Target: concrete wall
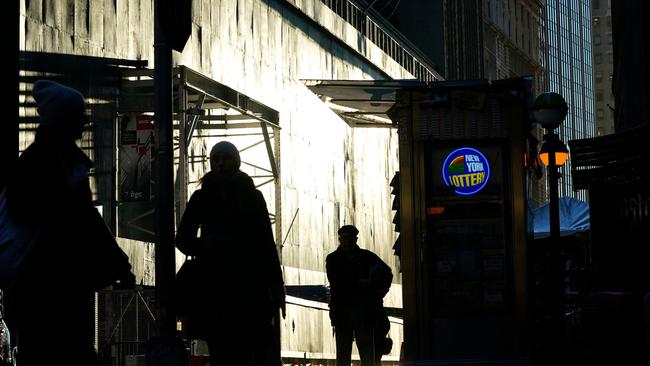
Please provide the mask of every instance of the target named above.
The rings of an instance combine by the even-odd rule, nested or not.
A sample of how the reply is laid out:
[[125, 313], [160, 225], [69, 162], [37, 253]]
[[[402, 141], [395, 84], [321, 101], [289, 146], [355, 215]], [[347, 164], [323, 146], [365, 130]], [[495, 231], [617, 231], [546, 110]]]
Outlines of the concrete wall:
[[[342, 224], [353, 223], [360, 228], [360, 245], [376, 252], [391, 266], [396, 275], [393, 287], [386, 301], [387, 306], [401, 307], [401, 286], [392, 246], [394, 239], [389, 181], [397, 168], [397, 135], [394, 129], [352, 129], [332, 112], [302, 84], [301, 79], [366, 79], [411, 78], [406, 71], [317, 0], [224, 0], [220, 1], [194, 0], [192, 34], [183, 53], [174, 53], [174, 63], [188, 66], [279, 111], [281, 131], [281, 191], [283, 234], [287, 239], [281, 253], [287, 285], [327, 284], [324, 268], [324, 257], [337, 247], [336, 230]], [[153, 1], [101, 0], [83, 1], [21, 0], [21, 50], [144, 60], [153, 68]], [[283, 328], [283, 349], [288, 352], [308, 352], [334, 355], [333, 340], [326, 311], [291, 304]], [[122, 241], [139, 275], [146, 282], [152, 282], [152, 252], [150, 244]], [[394, 323], [392, 334], [396, 342], [393, 359], [397, 357], [402, 328]], [[190, 170], [190, 181], [195, 181], [207, 167]], [[193, 148], [210, 147], [214, 141], [195, 141]], [[295, 214], [296, 218], [291, 230], [287, 232]]]

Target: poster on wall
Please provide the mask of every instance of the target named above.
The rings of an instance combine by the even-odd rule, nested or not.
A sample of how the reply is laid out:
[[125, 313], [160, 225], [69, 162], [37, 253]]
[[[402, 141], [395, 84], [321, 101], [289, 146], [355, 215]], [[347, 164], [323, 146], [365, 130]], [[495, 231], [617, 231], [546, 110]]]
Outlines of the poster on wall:
[[151, 197], [152, 146], [153, 142], [153, 116], [149, 115], [125, 115], [120, 118], [119, 125], [119, 155], [118, 159], [119, 175], [119, 201], [126, 202], [149, 201]]

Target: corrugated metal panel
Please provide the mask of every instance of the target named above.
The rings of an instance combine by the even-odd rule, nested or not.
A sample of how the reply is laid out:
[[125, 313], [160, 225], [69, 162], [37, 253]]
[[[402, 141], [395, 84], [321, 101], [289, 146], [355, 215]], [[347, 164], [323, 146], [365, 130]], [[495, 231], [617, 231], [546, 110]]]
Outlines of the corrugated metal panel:
[[649, 181], [650, 159], [650, 150], [646, 145], [650, 137], [650, 122], [638, 127], [619, 133], [594, 138], [575, 140], [569, 140], [571, 154], [572, 174], [574, 189], [584, 189], [596, 184], [616, 184]]
[[503, 127], [503, 119], [500, 105], [496, 98], [490, 97], [481, 110], [472, 110], [465, 108], [460, 108], [454, 104], [453, 98], [449, 106], [428, 105], [414, 111], [419, 115], [415, 116], [417, 127], [417, 139], [421, 140], [436, 139], [446, 140], [476, 138], [496, 138], [505, 137], [505, 131]]

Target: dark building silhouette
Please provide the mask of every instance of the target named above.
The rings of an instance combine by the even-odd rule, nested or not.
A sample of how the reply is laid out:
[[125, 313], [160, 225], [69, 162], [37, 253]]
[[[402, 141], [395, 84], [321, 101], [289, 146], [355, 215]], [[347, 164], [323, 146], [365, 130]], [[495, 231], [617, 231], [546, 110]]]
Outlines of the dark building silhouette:
[[585, 338], [585, 348], [598, 363], [611, 363], [631, 365], [646, 365], [648, 352], [647, 305], [650, 288], [648, 259], [650, 251], [647, 245], [650, 216], [650, 153], [646, 146], [650, 135], [650, 124], [646, 109], [650, 98], [650, 67], [646, 64], [650, 51], [650, 27], [645, 21], [650, 14], [650, 4], [642, 1], [611, 1], [611, 14], [614, 68], [612, 89], [616, 104], [614, 117], [616, 133], [589, 139], [570, 141], [573, 167], [572, 176], [575, 189], [588, 189], [590, 202], [591, 240], [593, 266], [588, 278], [588, 288], [582, 313]]
[[620, 132], [644, 123], [648, 123], [648, 103], [650, 99], [650, 65], [648, 61], [650, 57], [650, 24], [647, 20], [650, 16], [650, 3], [643, 1], [634, 1], [612, 0], [611, 4], [614, 69], [612, 88], [616, 105], [615, 122], [615, 131]]
[[613, 67], [613, 44], [611, 6], [611, 1], [605, 1], [593, 0], [591, 3], [592, 14], [591, 19], [593, 52], [593, 65], [595, 101], [595, 122], [596, 132], [597, 136], [614, 133], [614, 112], [615, 108], [614, 97], [612, 91]]

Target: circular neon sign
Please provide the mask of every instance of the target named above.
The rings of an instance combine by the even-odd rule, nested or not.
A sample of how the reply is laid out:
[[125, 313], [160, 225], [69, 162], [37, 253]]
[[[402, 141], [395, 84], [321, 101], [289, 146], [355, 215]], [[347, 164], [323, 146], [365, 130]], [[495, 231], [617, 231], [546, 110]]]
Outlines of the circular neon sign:
[[472, 195], [478, 192], [485, 187], [489, 179], [490, 173], [490, 166], [485, 156], [479, 151], [473, 148], [463, 147], [455, 150], [448, 154], [444, 161], [442, 168], [442, 175], [445, 185], [455, 187], [454, 193], [461, 195]]

